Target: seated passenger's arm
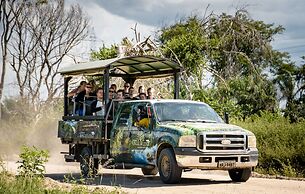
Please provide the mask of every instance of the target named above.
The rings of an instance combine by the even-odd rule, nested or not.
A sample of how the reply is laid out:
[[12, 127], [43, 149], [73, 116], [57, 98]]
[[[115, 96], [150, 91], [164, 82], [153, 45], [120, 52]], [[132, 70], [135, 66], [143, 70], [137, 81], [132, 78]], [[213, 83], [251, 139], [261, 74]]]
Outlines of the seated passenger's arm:
[[75, 89], [71, 91], [67, 94], [67, 97], [71, 97], [77, 94], [78, 88]]
[[151, 118], [144, 118], [139, 121], [135, 123], [135, 126], [139, 127], [143, 127], [148, 128], [149, 127], [150, 119]]
[[91, 111], [94, 113], [99, 111], [102, 110], [102, 106], [98, 107], [96, 107], [97, 103], [97, 101], [93, 101], [95, 102], [91, 103]]

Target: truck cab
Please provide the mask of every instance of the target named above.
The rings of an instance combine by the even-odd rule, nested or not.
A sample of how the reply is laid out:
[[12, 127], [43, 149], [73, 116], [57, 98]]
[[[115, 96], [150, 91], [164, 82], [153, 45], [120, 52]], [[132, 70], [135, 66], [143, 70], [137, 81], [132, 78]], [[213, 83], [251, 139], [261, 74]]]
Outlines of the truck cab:
[[[240, 127], [225, 123], [217, 113], [208, 105], [202, 102], [179, 100], [179, 74], [182, 68], [176, 63], [167, 59], [148, 56], [135, 56], [124, 58], [119, 58], [91, 63], [76, 67], [63, 69], [62, 73], [65, 77], [65, 95], [66, 94], [70, 76], [80, 74], [94, 74], [103, 72], [104, 88], [105, 104], [108, 104], [104, 116], [95, 116], [89, 115], [83, 116], [75, 115], [75, 111], [68, 110], [69, 99], [65, 96], [65, 114], [59, 123], [58, 136], [64, 144], [69, 144], [69, 150], [64, 155], [66, 162], [79, 162], [82, 174], [88, 176], [96, 174], [99, 166], [114, 168], [141, 168], [144, 175], [155, 175], [159, 172], [161, 180], [165, 183], [177, 183], [181, 178], [182, 172], [194, 169], [211, 170], [227, 170], [233, 181], [247, 181], [251, 174], [251, 169], [257, 165], [258, 159], [258, 151], [256, 147], [256, 140], [254, 134]], [[133, 100], [117, 101], [108, 99], [109, 75], [120, 76], [132, 85], [136, 79], [142, 79], [154, 77], [174, 76], [174, 99]]]

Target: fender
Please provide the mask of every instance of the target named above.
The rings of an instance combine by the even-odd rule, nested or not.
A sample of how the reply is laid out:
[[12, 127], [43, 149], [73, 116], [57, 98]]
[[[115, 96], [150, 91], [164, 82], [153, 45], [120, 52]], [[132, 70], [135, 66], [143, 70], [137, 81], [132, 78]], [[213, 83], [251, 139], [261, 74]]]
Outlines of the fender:
[[159, 138], [158, 143], [157, 152], [156, 150], [155, 156], [155, 160], [154, 160], [156, 167], [157, 165], [158, 157], [160, 153], [163, 148], [167, 148], [169, 147], [173, 148], [177, 147], [178, 143], [179, 142], [176, 140], [171, 136], [166, 135], [168, 136], [163, 136]]

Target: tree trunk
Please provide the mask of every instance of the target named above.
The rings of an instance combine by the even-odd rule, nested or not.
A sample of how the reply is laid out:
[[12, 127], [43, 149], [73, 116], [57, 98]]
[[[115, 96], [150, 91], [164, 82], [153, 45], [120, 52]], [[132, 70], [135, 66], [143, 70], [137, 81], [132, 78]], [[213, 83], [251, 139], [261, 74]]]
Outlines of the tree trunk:
[[2, 100], [4, 85], [4, 81], [6, 70], [6, 65], [7, 51], [5, 50], [1, 51], [3, 52], [2, 59], [2, 68], [0, 83], [0, 121], [2, 118]]

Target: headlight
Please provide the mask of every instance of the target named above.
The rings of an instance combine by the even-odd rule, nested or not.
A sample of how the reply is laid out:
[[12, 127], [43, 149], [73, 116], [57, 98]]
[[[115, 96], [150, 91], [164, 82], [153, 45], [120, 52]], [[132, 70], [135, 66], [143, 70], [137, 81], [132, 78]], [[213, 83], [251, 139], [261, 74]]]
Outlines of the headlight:
[[248, 138], [248, 148], [256, 148], [256, 137], [252, 135], [249, 135]]
[[179, 140], [179, 147], [196, 147], [196, 136], [194, 135], [189, 135], [187, 136], [181, 136]]

